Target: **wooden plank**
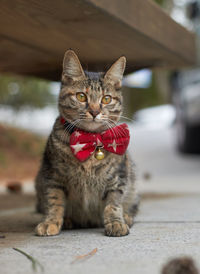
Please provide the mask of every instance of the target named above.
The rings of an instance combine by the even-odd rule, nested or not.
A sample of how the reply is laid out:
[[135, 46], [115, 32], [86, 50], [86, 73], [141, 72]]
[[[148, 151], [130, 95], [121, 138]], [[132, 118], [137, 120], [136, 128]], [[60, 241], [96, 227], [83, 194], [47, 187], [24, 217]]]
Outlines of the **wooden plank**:
[[110, 1], [104, 0], [99, 1], [97, 0], [88, 0], [92, 3], [99, 8], [100, 8], [111, 15], [116, 17], [126, 24], [131, 27], [135, 30], [144, 35], [167, 50], [177, 55], [182, 58], [187, 62], [195, 61], [195, 56], [194, 35], [186, 30], [185, 28], [178, 24], [168, 16], [168, 14], [156, 4], [151, 0], [125, 0], [121, 1], [109, 0]]
[[[54, 60], [51, 60], [49, 55], [43, 52], [39, 52], [35, 50], [35, 49], [19, 43], [14, 42], [16, 41], [6, 39], [6, 38], [1, 36], [0, 41], [0, 57], [1, 55], [0, 62], [0, 68], [1, 72], [11, 72], [16, 70], [19, 74], [24, 74], [25, 73], [24, 68], [25, 67], [29, 75], [30, 72], [33, 76], [38, 70], [38, 66], [40, 66], [40, 70], [43, 71], [42, 70], [46, 71], [46, 69], [47, 65], [52, 64]], [[52, 68], [50, 67], [49, 69], [55, 69], [54, 65]], [[41, 59], [41, 62], [37, 61]]]
[[170, 18], [158, 7], [148, 0], [127, 0], [123, 1], [117, 0], [103, 0], [99, 1], [95, 0], [45, 0], [41, 1], [37, 0], [0, 0], [0, 71], [31, 75], [42, 77], [54, 80], [60, 79], [61, 67], [64, 52], [69, 48], [73, 48], [78, 54], [86, 69], [93, 70], [104, 70], [107, 63], [108, 65], [121, 55], [126, 55], [128, 60], [127, 72], [144, 67], [176, 67], [194, 64], [195, 55], [194, 36], [176, 23]]

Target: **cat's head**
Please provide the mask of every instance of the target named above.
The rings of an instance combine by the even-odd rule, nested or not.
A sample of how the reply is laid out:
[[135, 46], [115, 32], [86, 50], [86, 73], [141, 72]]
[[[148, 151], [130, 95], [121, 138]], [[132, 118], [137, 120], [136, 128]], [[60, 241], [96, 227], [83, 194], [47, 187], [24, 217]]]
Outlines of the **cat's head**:
[[77, 56], [72, 50], [68, 50], [65, 54], [63, 63], [63, 67], [61, 91], [59, 97], [59, 110], [60, 114], [65, 120], [86, 131], [99, 132], [109, 128], [115, 126], [119, 119], [122, 112], [122, 96], [120, 91], [122, 79], [126, 63], [126, 58], [123, 56], [118, 59], [110, 68], [106, 73], [98, 73], [84, 72]]

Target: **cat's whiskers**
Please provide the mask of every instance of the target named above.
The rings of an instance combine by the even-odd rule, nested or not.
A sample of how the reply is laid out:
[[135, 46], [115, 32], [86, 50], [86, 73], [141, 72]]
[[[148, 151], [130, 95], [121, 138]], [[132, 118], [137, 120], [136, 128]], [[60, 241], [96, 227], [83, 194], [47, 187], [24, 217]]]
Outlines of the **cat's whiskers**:
[[[105, 120], [104, 122], [107, 128], [107, 129], [112, 129], [109, 124], [109, 122]], [[112, 138], [111, 132], [110, 135]], [[115, 134], [114, 131], [113, 134]], [[111, 130], [111, 131], [112, 131], [113, 130]]]
[[116, 139], [117, 139], [117, 135], [116, 132], [113, 127], [111, 123], [107, 120], [106, 119], [106, 123], [109, 130], [110, 129]]
[[[114, 129], [120, 132], [121, 134], [120, 130], [121, 131], [125, 134], [123, 135], [126, 135], [126, 131], [121, 127], [116, 129]], [[114, 123], [115, 126], [117, 126], [117, 123], [112, 120], [108, 118], [111, 123]]]
[[[117, 126], [117, 123], [112, 120], [108, 118], [105, 119], [109, 122], [110, 126], [110, 130], [111, 128], [112, 132], [115, 132], [115, 136], [118, 137], [122, 136], [121, 135], [122, 132], [125, 136], [126, 134], [126, 133], [124, 129], [122, 128], [114, 128], [114, 126]], [[113, 124], [115, 125], [112, 125]]]
[[69, 123], [64, 129], [64, 131], [61, 137], [61, 140], [64, 141], [65, 137], [69, 135], [70, 130], [77, 125], [80, 121], [81, 120], [83, 119], [76, 119], [76, 120]]
[[[108, 125], [110, 130], [112, 131], [114, 136], [117, 137], [117, 134], [115, 133], [117, 133], [113, 127], [118, 125], [117, 124], [117, 123], [113, 121], [107, 117], [101, 119], [106, 121]], [[112, 125], [113, 122], [114, 125]]]
[[125, 119], [129, 121], [134, 122], [134, 119], [132, 119], [128, 117], [121, 115], [117, 115], [111, 114], [112, 117], [119, 117]]

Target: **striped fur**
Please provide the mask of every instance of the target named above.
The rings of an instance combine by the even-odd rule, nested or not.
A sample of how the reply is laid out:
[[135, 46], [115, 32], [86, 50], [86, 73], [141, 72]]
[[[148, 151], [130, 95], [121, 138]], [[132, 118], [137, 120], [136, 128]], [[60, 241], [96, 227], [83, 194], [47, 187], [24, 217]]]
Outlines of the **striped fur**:
[[[104, 159], [100, 161], [93, 155], [84, 162], [79, 162], [73, 155], [69, 146], [70, 130], [70, 125], [67, 129], [60, 121], [59, 116], [55, 122], [53, 129], [48, 139], [42, 162], [41, 167], [36, 178], [37, 204], [38, 211], [44, 214], [44, 220], [36, 228], [36, 234], [40, 236], [46, 236], [55, 235], [59, 233], [62, 227], [70, 229], [76, 227], [104, 227], [106, 236], [123, 236], [129, 234], [129, 228], [133, 223], [133, 218], [137, 211], [138, 201], [137, 194], [135, 188], [135, 181], [131, 161], [127, 153], [122, 156], [114, 154], [104, 151], [105, 155]], [[121, 57], [116, 61], [106, 74], [83, 72], [78, 58], [72, 50], [66, 52], [63, 65], [62, 81], [58, 104], [60, 115], [72, 125], [87, 131], [94, 132], [101, 132], [110, 127], [114, 127], [118, 121], [123, 110], [122, 103], [122, 96], [120, 90], [121, 82], [125, 66], [125, 58]], [[87, 102], [81, 102], [77, 100], [76, 95], [79, 92], [84, 92], [87, 97]], [[101, 102], [103, 96], [112, 95], [112, 101], [106, 105]], [[98, 113], [95, 118], [91, 115], [94, 111]]]

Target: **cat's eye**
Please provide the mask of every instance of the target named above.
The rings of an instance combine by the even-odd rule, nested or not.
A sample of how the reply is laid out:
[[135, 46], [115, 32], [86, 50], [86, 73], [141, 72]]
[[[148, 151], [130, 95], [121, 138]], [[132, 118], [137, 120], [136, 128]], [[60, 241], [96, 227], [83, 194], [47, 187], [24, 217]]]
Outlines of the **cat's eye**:
[[76, 98], [81, 102], [86, 102], [87, 100], [87, 96], [84, 94], [86, 93], [80, 92], [76, 94]]
[[102, 99], [102, 103], [105, 104], [109, 104], [111, 102], [112, 98], [110, 95], [105, 95]]

